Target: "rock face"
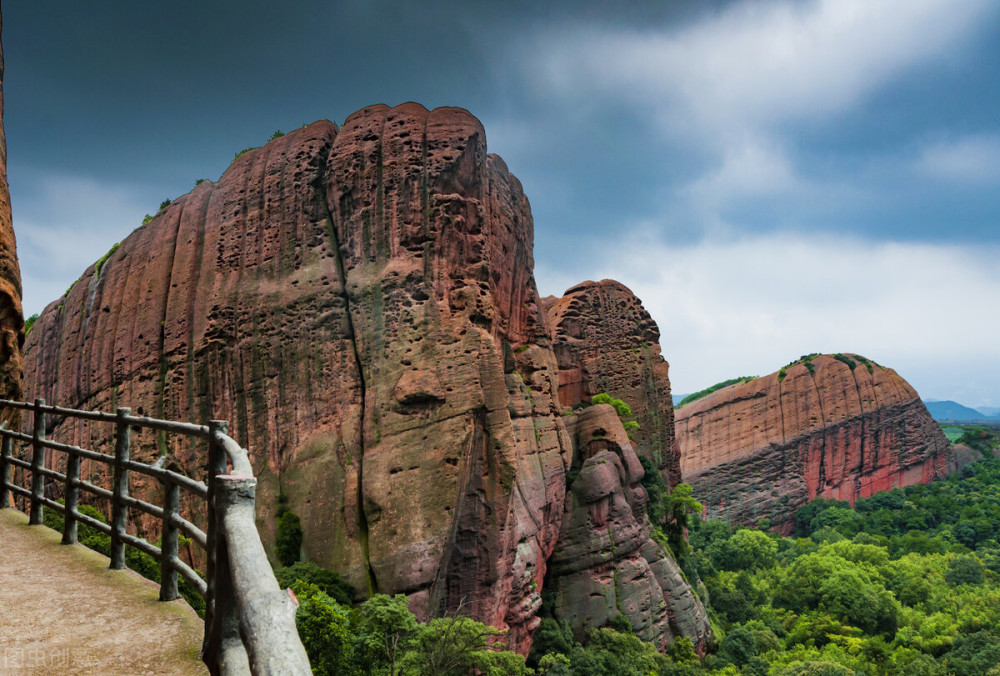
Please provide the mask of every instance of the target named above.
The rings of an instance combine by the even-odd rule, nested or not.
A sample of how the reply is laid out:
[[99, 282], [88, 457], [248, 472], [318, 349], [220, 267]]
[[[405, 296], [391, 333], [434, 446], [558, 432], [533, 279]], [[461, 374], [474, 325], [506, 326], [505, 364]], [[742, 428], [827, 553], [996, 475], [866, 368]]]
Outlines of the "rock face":
[[913, 388], [895, 372], [856, 355], [841, 355], [842, 360], [831, 356], [815, 356], [764, 377], [724, 388], [676, 410], [676, 430], [681, 449], [681, 468], [685, 481], [691, 483], [709, 518], [724, 518], [733, 523], [752, 524], [767, 516], [777, 529], [790, 533], [796, 509], [817, 497], [854, 501], [891, 488], [929, 481], [954, 469], [948, 442]]
[[[363, 592], [407, 593], [418, 616], [429, 617], [461, 606], [479, 620], [510, 629], [510, 645], [526, 652], [537, 618], [547, 567], [563, 525], [567, 473], [575, 452], [557, 401], [558, 373], [548, 323], [533, 280], [533, 227], [528, 201], [500, 158], [487, 154], [483, 127], [464, 110], [373, 106], [349, 116], [342, 129], [322, 120], [240, 156], [217, 183], [203, 182], [133, 233], [45, 311], [28, 338], [27, 363], [31, 395], [70, 406], [110, 409], [122, 404], [149, 415], [202, 422], [215, 418], [232, 420], [231, 434], [249, 448], [258, 479], [258, 524], [267, 541], [273, 537], [279, 495], [303, 521], [305, 557], [342, 573]], [[203, 476], [204, 451], [146, 432], [133, 441], [133, 455], [148, 461], [159, 455], [193, 476]], [[58, 420], [50, 434], [71, 443], [107, 449], [108, 430]], [[133, 527], [148, 533], [156, 525], [140, 522]], [[157, 487], [139, 485], [153, 498]]]
[[[0, 46], [0, 399], [22, 399], [22, 371], [23, 367], [21, 348], [24, 341], [20, 275], [11, 212], [11, 207], [6, 167], [6, 140], [2, 122], [3, 114], [3, 63], [2, 46]], [[17, 417], [11, 412], [5, 412], [3, 419], [13, 425]], [[0, 19], [0, 30], [2, 30], [2, 19]]]
[[650, 526], [644, 510], [648, 496], [640, 484], [644, 471], [614, 409], [606, 404], [586, 408], [577, 416], [569, 416], [567, 425], [574, 442], [573, 464], [569, 474], [565, 509], [556, 550], [551, 557], [548, 582], [555, 599], [554, 615], [569, 622], [582, 635], [584, 627], [600, 627], [620, 613], [630, 620], [637, 635], [663, 648], [675, 636], [689, 636], [702, 654], [711, 639], [711, 630], [704, 608], [692, 592], [671, 556], [649, 536]]
[[547, 298], [543, 300], [553, 327], [553, 344], [559, 367], [559, 401], [564, 406], [574, 406], [603, 391], [628, 403], [640, 428], [632, 434], [635, 451], [649, 458], [660, 471], [671, 487], [680, 482], [680, 450], [674, 435], [674, 414], [668, 372], [670, 367], [660, 354], [659, 329], [637, 297], [625, 285], [613, 280], [605, 280], [598, 282], [586, 281], [568, 290], [562, 298]]

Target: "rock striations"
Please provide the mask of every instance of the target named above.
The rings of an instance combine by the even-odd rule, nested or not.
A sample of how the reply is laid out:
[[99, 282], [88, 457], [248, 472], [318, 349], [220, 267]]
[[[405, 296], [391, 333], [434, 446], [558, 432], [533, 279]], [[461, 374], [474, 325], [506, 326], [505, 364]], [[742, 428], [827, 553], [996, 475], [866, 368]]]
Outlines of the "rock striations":
[[660, 354], [659, 329], [637, 297], [625, 285], [613, 280], [587, 281], [568, 290], [562, 298], [547, 298], [543, 300], [553, 327], [554, 348], [559, 368], [559, 401], [564, 406], [574, 406], [603, 391], [628, 403], [640, 428], [632, 436], [636, 452], [649, 458], [661, 471], [671, 487], [680, 482], [679, 448], [674, 435], [674, 414], [668, 374], [669, 366]]
[[912, 387], [895, 372], [856, 355], [816, 356], [802, 359], [774, 374], [723, 388], [676, 410], [676, 431], [681, 449], [681, 468], [685, 481], [691, 483], [709, 518], [724, 518], [733, 523], [754, 524], [761, 518], [770, 518], [773, 527], [790, 533], [795, 511], [809, 500], [819, 497], [853, 501], [890, 488], [928, 481], [953, 469], [949, 444]]
[[[412, 608], [425, 618], [462, 606], [478, 619], [509, 630], [512, 647], [527, 651], [555, 551], [566, 552], [581, 509], [611, 510], [608, 523], [622, 523], [631, 544], [609, 557], [597, 551], [570, 571], [560, 558], [558, 582], [580, 573], [607, 598], [623, 597], [625, 613], [645, 636], [661, 644], [680, 633], [703, 645], [710, 631], [702, 609], [664, 551], [649, 540], [641, 514], [634, 457], [617, 417], [603, 425], [622, 442], [603, 454], [618, 458], [617, 475], [576, 481], [567, 495], [567, 474], [585, 451], [573, 442], [580, 426], [560, 414], [559, 373], [550, 328], [533, 280], [533, 226], [528, 201], [499, 156], [487, 155], [484, 129], [467, 111], [453, 108], [426, 109], [413, 103], [392, 108], [376, 105], [351, 114], [342, 128], [320, 121], [241, 155], [216, 183], [202, 182], [128, 237], [44, 312], [28, 338], [26, 361], [30, 394], [64, 405], [108, 409], [124, 404], [144, 414], [203, 422], [215, 417], [233, 421], [231, 433], [249, 448], [258, 477], [259, 526], [272, 540], [279, 496], [302, 518], [305, 557], [345, 574], [360, 590], [410, 594]], [[133, 454], [147, 460], [157, 456], [195, 476], [203, 476], [203, 451], [151, 433], [137, 434]], [[61, 440], [101, 448], [108, 431], [68, 421], [50, 431]], [[637, 587], [613, 578], [622, 566], [631, 566]], [[574, 614], [597, 627], [606, 614]], [[153, 497], [156, 486], [139, 486]]]
[[569, 474], [565, 509], [555, 552], [550, 559], [549, 579], [557, 617], [569, 620], [579, 636], [586, 627], [601, 627], [620, 612], [630, 619], [638, 636], [663, 648], [674, 635], [689, 636], [702, 654], [711, 640], [711, 631], [705, 609], [689, 587], [671, 556], [651, 538], [645, 510], [647, 494], [640, 484], [644, 471], [614, 408], [606, 404], [585, 408], [579, 415], [569, 417], [567, 427], [576, 449]]
[[[22, 357], [21, 348], [24, 340], [20, 274], [11, 214], [11, 207], [6, 168], [6, 140], [2, 121], [3, 115], [3, 75], [4, 65], [2, 51], [0, 46], [0, 398], [20, 399], [22, 395]], [[3, 419], [13, 424], [17, 416], [5, 411]]]

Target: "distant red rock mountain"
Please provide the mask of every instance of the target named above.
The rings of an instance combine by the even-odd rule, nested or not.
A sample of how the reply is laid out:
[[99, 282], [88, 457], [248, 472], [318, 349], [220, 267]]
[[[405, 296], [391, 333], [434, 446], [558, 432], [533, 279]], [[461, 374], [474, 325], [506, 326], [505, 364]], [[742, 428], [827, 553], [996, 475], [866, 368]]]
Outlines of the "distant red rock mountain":
[[930, 481], [956, 469], [950, 445], [913, 388], [893, 370], [854, 354], [811, 356], [769, 375], [728, 386], [676, 409], [676, 432], [681, 451], [681, 469], [684, 480], [692, 485], [709, 518], [722, 518], [738, 524], [753, 524], [768, 517], [773, 526], [786, 533], [791, 531], [795, 510], [817, 497], [854, 501], [891, 488]]

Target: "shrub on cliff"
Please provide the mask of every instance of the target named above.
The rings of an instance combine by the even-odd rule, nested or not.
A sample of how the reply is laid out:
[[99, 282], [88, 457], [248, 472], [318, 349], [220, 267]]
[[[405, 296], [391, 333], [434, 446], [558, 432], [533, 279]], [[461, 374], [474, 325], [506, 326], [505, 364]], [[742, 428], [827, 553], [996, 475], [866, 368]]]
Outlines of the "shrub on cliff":
[[851, 358], [839, 353], [833, 355], [834, 359], [838, 360], [846, 365], [853, 371], [856, 367], [856, 362]]
[[613, 407], [620, 418], [627, 418], [632, 416], [632, 411], [628, 404], [622, 400], [611, 397], [608, 393], [603, 392], [591, 396], [591, 404], [595, 405], [602, 404], [608, 404]]
[[703, 505], [692, 497], [693, 489], [689, 484], [679, 483], [664, 499], [666, 519], [664, 529], [673, 552], [676, 558], [681, 558], [691, 550], [685, 538], [684, 534], [689, 525], [690, 515], [702, 513]]
[[742, 377], [726, 380], [715, 384], [709, 387], [684, 397], [674, 408], [681, 408], [687, 404], [697, 400], [728, 386], [753, 380], [757, 377], [752, 376], [750, 377]]
[[336, 572], [323, 568], [312, 562], [298, 561], [292, 565], [278, 569], [275, 574], [280, 586], [284, 588], [293, 587], [298, 582], [315, 585], [334, 600], [342, 605], [349, 606], [353, 604], [357, 593], [355, 588], [349, 583], [342, 579]]
[[278, 518], [275, 551], [277, 557], [283, 566], [291, 566], [299, 561], [303, 538], [303, 534], [299, 517], [294, 512], [284, 511]]
[[635, 432], [640, 429], [639, 423], [633, 420], [627, 420], [633, 416], [630, 406], [623, 400], [611, 397], [608, 393], [603, 392], [591, 396], [591, 405], [608, 404], [612, 406], [621, 420], [624, 428], [630, 440]]
[[120, 242], [114, 244], [105, 255], [102, 256], [95, 264], [95, 276], [99, 278], [104, 265], [113, 254], [117, 251], [120, 246]]

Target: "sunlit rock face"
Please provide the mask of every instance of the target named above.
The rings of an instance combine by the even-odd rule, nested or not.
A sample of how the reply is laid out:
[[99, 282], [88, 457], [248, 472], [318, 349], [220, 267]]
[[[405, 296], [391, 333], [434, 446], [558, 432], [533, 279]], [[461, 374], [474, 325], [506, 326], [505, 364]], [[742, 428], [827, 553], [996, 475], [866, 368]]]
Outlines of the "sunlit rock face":
[[809, 500], [820, 497], [853, 501], [895, 487], [927, 482], [954, 469], [949, 443], [913, 388], [893, 370], [850, 354], [842, 361], [827, 355], [791, 365], [780, 372], [724, 388], [676, 410], [676, 431], [681, 450], [681, 470], [685, 481], [691, 483], [709, 518], [724, 518], [733, 523], [753, 524], [766, 517], [773, 526], [786, 533], [792, 530], [795, 511]]

